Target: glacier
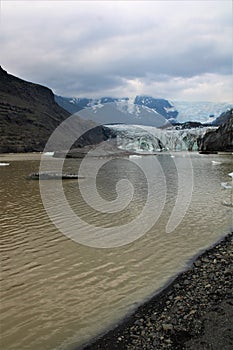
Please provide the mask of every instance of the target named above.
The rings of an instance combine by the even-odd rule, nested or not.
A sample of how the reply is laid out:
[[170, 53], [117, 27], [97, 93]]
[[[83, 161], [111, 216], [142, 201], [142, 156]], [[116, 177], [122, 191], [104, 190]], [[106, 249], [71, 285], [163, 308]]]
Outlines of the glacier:
[[177, 122], [183, 123], [189, 121], [195, 121], [203, 123], [212, 123], [220, 114], [229, 110], [233, 107], [233, 105], [229, 103], [213, 102], [197, 101], [193, 102], [187, 101], [173, 101], [174, 105], [178, 111]]
[[148, 126], [134, 125], [117, 124], [113, 125], [104, 125], [109, 128], [115, 133], [116, 137], [116, 143], [118, 148], [143, 154], [152, 154], [157, 152], [170, 151], [197, 151], [198, 149], [197, 141], [199, 137], [202, 137], [207, 131], [212, 130], [217, 128], [213, 127], [208, 127], [184, 129], [177, 127], [171, 126], [165, 129]]

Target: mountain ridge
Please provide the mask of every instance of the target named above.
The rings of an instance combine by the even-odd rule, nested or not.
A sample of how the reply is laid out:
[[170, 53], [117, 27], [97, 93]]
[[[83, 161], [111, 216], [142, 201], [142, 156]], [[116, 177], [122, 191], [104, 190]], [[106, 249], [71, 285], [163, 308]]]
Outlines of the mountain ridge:
[[[223, 113], [229, 110], [233, 107], [231, 103], [200, 101], [191, 102], [187, 101], [171, 101], [167, 99], [157, 98], [147, 95], [138, 95], [133, 98], [125, 97], [120, 98], [108, 97], [92, 98], [84, 97], [86, 98], [64, 97], [55, 95], [55, 99], [57, 103], [72, 114], [80, 111], [86, 108], [93, 109], [98, 108], [107, 103], [112, 103], [125, 105], [125, 108], [132, 109], [132, 105], [135, 105], [143, 107], [148, 107], [156, 113], [159, 114], [173, 124], [187, 122], [200, 122], [206, 124], [215, 123], [215, 120]], [[152, 124], [144, 124], [148, 126]]]

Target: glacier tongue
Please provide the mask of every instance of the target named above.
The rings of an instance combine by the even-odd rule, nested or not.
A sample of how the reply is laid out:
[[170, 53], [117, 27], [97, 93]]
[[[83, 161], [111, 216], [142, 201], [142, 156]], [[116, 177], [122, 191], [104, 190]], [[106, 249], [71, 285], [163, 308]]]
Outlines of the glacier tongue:
[[170, 127], [166, 129], [161, 129], [154, 127], [135, 125], [115, 124], [117, 125], [106, 125], [107, 127], [112, 129], [117, 135], [117, 146], [122, 149], [129, 150], [141, 153], [149, 153], [165, 151], [171, 150], [172, 151], [198, 151], [197, 140], [198, 138], [203, 136], [206, 132], [206, 131], [216, 129], [212, 127], [208, 127], [185, 129], [178, 129], [174, 127]]

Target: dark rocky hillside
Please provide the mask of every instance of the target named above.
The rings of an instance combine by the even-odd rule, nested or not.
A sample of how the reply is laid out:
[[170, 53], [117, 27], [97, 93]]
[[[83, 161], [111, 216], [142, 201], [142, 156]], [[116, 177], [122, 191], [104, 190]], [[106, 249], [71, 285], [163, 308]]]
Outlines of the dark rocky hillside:
[[220, 151], [229, 152], [233, 152], [233, 113], [232, 115], [233, 109], [229, 110], [227, 116], [226, 120], [227, 120], [224, 124], [220, 125], [218, 129], [214, 131], [207, 132], [204, 136], [204, 137], [198, 140], [198, 143], [199, 151], [204, 152], [213, 152]]
[[[20, 152], [43, 151], [45, 145], [49, 137], [56, 127], [71, 114], [66, 111], [55, 102], [53, 92], [48, 88], [40, 85], [25, 81], [9, 74], [0, 67], [0, 153], [11, 152]], [[95, 143], [95, 136], [97, 133], [97, 143], [106, 138], [105, 134], [102, 139], [102, 130], [98, 130], [96, 134], [93, 130], [87, 139], [82, 138], [80, 145], [88, 143]], [[81, 131], [95, 125], [94, 123], [82, 120], [77, 115], [77, 120], [76, 127]]]
[[212, 125], [217, 126], [219, 126], [225, 123], [231, 118], [233, 113], [233, 109], [231, 109], [227, 111], [222, 113], [218, 118], [215, 118], [217, 119], [213, 121]]

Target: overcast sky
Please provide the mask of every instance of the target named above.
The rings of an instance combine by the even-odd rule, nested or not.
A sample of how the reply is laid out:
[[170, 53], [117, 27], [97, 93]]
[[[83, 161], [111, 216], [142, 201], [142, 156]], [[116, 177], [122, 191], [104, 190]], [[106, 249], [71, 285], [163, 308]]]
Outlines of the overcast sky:
[[1, 0], [1, 7], [0, 55], [2, 67], [10, 73], [25, 79], [48, 86], [57, 94], [62, 96], [87, 97], [114, 96], [119, 97], [143, 94], [175, 100], [183, 100], [192, 101], [196, 100], [232, 102], [232, 0], [208, 1], [88, 1], [17, 1]]

